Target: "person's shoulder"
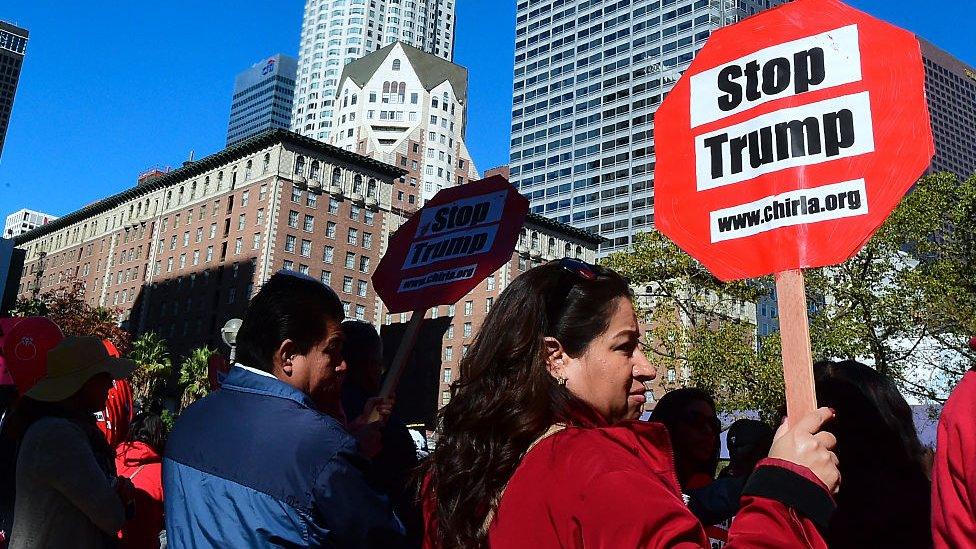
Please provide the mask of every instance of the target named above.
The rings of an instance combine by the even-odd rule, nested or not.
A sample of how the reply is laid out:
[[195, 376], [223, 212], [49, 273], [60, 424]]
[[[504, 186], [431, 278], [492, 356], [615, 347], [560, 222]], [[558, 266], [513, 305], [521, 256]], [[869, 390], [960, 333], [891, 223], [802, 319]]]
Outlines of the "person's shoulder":
[[69, 419], [57, 417], [45, 417], [35, 421], [30, 427], [25, 434], [24, 443], [41, 441], [48, 442], [69, 442], [85, 438], [84, 430], [78, 425]]
[[631, 468], [635, 466], [642, 468], [648, 467], [658, 470], [670, 469], [671, 455], [671, 446], [665, 429], [661, 424], [636, 421], [624, 421], [611, 426], [597, 427], [568, 427], [555, 434], [540, 441], [539, 446], [543, 454], [547, 453], [558, 461], [565, 461], [575, 469], [586, 468], [595, 471], [611, 471]]

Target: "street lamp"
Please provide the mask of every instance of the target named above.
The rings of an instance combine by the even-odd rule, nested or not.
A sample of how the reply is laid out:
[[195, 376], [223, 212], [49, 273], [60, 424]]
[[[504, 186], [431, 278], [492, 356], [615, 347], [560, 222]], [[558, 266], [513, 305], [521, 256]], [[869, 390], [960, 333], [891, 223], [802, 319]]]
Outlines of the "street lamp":
[[221, 329], [221, 336], [224, 343], [230, 347], [230, 354], [229, 361], [233, 366], [235, 359], [237, 333], [242, 325], [242, 320], [238, 318], [232, 318], [225, 323]]

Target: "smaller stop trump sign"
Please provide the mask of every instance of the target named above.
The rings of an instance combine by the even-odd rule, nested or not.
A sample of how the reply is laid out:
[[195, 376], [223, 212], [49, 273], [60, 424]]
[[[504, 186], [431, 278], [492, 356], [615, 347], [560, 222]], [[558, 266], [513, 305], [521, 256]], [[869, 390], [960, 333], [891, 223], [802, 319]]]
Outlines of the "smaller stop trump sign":
[[660, 230], [722, 280], [750, 278], [783, 271], [841, 263], [855, 254], [883, 222], [930, 163], [934, 148], [924, 92], [924, 73], [919, 44], [914, 35], [834, 0], [797, 0], [714, 32], [656, 114], [655, 224]]

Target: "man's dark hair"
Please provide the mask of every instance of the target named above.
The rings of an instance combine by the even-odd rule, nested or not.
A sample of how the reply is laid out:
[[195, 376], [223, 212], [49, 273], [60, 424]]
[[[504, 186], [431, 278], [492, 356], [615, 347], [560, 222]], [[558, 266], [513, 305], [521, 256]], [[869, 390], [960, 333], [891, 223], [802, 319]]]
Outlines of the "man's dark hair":
[[250, 302], [237, 335], [237, 357], [242, 364], [268, 372], [272, 371], [274, 354], [284, 340], [289, 339], [294, 342], [299, 353], [306, 353], [324, 337], [328, 318], [340, 324], [344, 317], [343, 307], [336, 293], [330, 288], [310, 277], [283, 271], [272, 276]]

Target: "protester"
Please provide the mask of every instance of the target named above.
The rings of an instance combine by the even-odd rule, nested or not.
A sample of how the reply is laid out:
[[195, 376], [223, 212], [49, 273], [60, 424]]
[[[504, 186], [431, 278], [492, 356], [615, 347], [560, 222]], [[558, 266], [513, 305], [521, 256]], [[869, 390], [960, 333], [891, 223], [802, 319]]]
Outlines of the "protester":
[[47, 354], [47, 373], [20, 401], [11, 421], [14, 434], [20, 441], [17, 463], [17, 485], [11, 548], [45, 548], [52, 547], [97, 548], [113, 546], [116, 535], [126, 517], [126, 508], [133, 500], [134, 490], [128, 478], [116, 477], [113, 451], [96, 425], [94, 413], [102, 409], [113, 380], [128, 376], [135, 366], [131, 361], [110, 357], [101, 341], [94, 337], [67, 337]]
[[342, 404], [347, 418], [362, 418], [352, 422], [353, 434], [361, 442], [374, 436], [379, 439], [366, 444], [376, 444], [376, 449], [368, 452], [371, 461], [367, 473], [371, 483], [390, 497], [397, 515], [405, 525], [410, 547], [419, 547], [422, 540], [422, 515], [415, 496], [417, 490], [414, 470], [418, 463], [416, 446], [410, 433], [406, 426], [394, 412], [384, 423], [372, 422], [362, 414], [369, 409], [366, 404], [379, 392], [382, 373], [383, 343], [373, 324], [358, 320], [347, 320], [342, 323], [345, 340], [342, 353], [348, 369], [342, 387]]
[[923, 448], [917, 436], [910, 408], [892, 381], [872, 368], [854, 361], [817, 363], [815, 373], [818, 402], [835, 410], [838, 418], [826, 427], [838, 440], [836, 450], [844, 483], [836, 497], [837, 507], [828, 530], [827, 539], [832, 549], [883, 547], [906, 547], [923, 549], [932, 546], [930, 527], [930, 486], [923, 463]]
[[120, 444], [116, 449], [116, 465], [119, 475], [131, 480], [135, 489], [135, 516], [124, 525], [120, 536], [122, 548], [159, 548], [159, 534], [163, 529], [163, 503], [161, 455], [165, 446], [166, 436], [166, 428], [160, 416], [142, 413], [134, 418], [128, 429], [128, 440]]
[[[564, 258], [532, 269], [514, 280], [498, 299], [461, 363], [462, 373], [449, 403], [441, 409], [442, 436], [424, 468], [425, 547], [442, 549], [480, 547], [709, 547], [703, 527], [685, 507], [675, 475], [666, 428], [659, 424], [623, 420], [633, 413], [632, 401], [644, 401], [644, 383], [656, 374], [639, 348], [639, 329], [627, 283], [613, 271]], [[760, 463], [746, 492], [743, 507], [733, 525], [730, 547], [825, 547], [816, 526], [826, 524], [833, 505], [829, 494], [840, 481], [832, 452], [833, 436], [818, 430], [832, 413], [824, 408], [804, 416], [792, 428], [783, 426], [770, 453], [773, 458]]]
[[321, 411], [339, 408], [341, 384], [346, 367], [341, 355], [343, 307], [334, 291], [309, 277], [285, 271], [272, 275], [249, 304], [237, 337], [238, 364], [231, 369], [220, 389], [184, 410], [168, 439], [163, 463], [167, 541], [172, 547], [258, 547], [273, 546], [394, 547], [401, 545], [404, 531], [385, 497], [372, 490], [364, 475], [369, 462], [358, 453], [356, 442], [337, 420]]
[[667, 429], [673, 448], [675, 465], [679, 483], [683, 490], [700, 489], [713, 481], [719, 458], [721, 425], [717, 417], [714, 401], [709, 394], [699, 388], [681, 388], [666, 393], [658, 402], [651, 413], [650, 421], [662, 423]]
[[[945, 404], [939, 422], [932, 480], [932, 530], [936, 549], [953, 549], [972, 545], [976, 539], [976, 366], [966, 373]], [[976, 339], [970, 344], [976, 349]]]
[[730, 461], [715, 480], [702, 487], [687, 490], [689, 508], [702, 523], [708, 525], [720, 525], [708, 534], [715, 539], [725, 540], [728, 529], [724, 523], [732, 518], [738, 511], [742, 492], [752, 472], [760, 461], [767, 456], [773, 441], [774, 434], [771, 428], [759, 420], [741, 419], [734, 422], [728, 429], [727, 439]]

